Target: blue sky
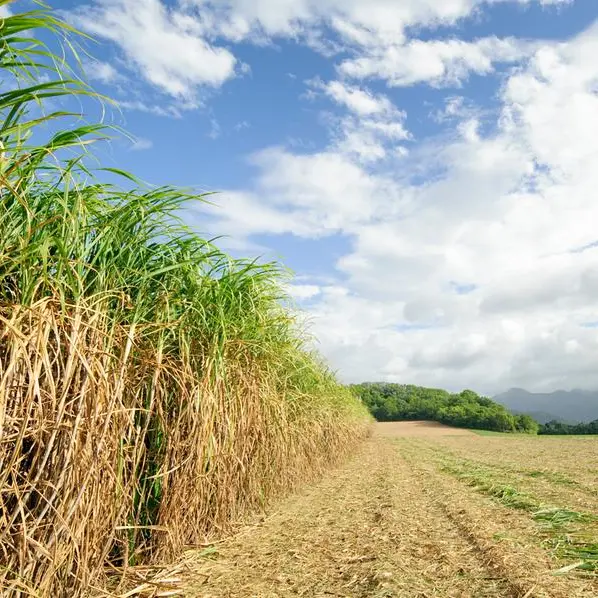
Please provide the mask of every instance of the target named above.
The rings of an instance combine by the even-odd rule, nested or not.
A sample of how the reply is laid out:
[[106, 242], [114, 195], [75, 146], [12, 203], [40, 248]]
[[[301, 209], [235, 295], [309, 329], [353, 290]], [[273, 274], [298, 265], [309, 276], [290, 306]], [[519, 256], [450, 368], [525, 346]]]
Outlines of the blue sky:
[[515, 385], [537, 390], [598, 387], [596, 319], [598, 214], [596, 161], [598, 157], [598, 2], [592, 0], [191, 0], [54, 0], [49, 3], [98, 42], [85, 44], [94, 59], [85, 59], [85, 69], [94, 86], [119, 101], [121, 112], [113, 115], [138, 141], [115, 140], [104, 152], [105, 161], [133, 172], [153, 185], [174, 184], [221, 192], [214, 199], [218, 207], [191, 207], [184, 217], [203, 234], [226, 237], [220, 243], [235, 253], [279, 258], [297, 274], [289, 289], [309, 318], [321, 350], [344, 380], [387, 380], [496, 392]]

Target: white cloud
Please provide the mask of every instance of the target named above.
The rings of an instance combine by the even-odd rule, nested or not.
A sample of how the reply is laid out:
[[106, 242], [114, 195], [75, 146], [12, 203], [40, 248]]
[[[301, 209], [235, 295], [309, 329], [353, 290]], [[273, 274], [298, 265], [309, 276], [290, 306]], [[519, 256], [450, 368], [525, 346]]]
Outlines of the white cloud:
[[[161, 0], [91, 0], [70, 13], [71, 20], [86, 32], [115, 44], [119, 49], [125, 66], [155, 88], [173, 98], [173, 105], [165, 107], [159, 97], [141, 100], [139, 92], [147, 96], [146, 90], [135, 85], [130, 89], [121, 88], [120, 93], [129, 93], [121, 105], [150, 113], [177, 116], [183, 111], [202, 106], [211, 89], [218, 89], [234, 76], [250, 72], [251, 65], [240, 63], [228, 45], [240, 42], [269, 44], [279, 38], [292, 38], [328, 56], [350, 56], [336, 65], [340, 76], [356, 79], [381, 79], [396, 87], [425, 82], [435, 86], [460, 85], [471, 73], [484, 74], [492, 72], [496, 64], [514, 62], [530, 54], [532, 45], [511, 39], [486, 38], [475, 41], [409, 39], [408, 28], [453, 25], [474, 14], [482, 5], [502, 0], [346, 0], [175, 0], [171, 3]], [[326, 85], [325, 92], [337, 102], [346, 106], [357, 116], [380, 117], [389, 107], [388, 103], [365, 90], [334, 80]], [[388, 158], [388, 150], [381, 138], [385, 136], [380, 123], [364, 132], [348, 123], [344, 135], [346, 149], [364, 161], [377, 162]], [[125, 78], [110, 63], [98, 62], [89, 69], [90, 76], [105, 83], [117, 84]], [[520, 3], [563, 4], [568, 0], [512, 0]], [[394, 135], [398, 134], [401, 122], [394, 122]]]
[[[408, 154], [383, 167], [352, 152], [335, 137], [327, 150], [303, 155], [275, 147], [260, 153], [253, 160], [258, 173], [253, 190], [243, 196], [246, 204], [232, 206], [215, 228], [234, 225], [235, 233], [291, 233], [305, 237], [340, 233], [351, 238], [351, 250], [337, 262], [338, 282], [318, 284], [318, 294], [304, 293], [321, 349], [346, 380], [383, 379], [493, 392], [509, 386], [524, 386], [536, 391], [563, 387], [598, 387], [595, 358], [598, 348], [597, 332], [585, 324], [598, 321], [596, 258], [598, 207], [594, 194], [598, 184], [598, 78], [596, 28], [565, 43], [543, 44], [519, 69], [507, 76], [500, 96], [501, 108], [492, 133], [485, 133], [474, 110], [457, 101], [446, 112], [457, 123], [451, 136], [416, 143]], [[356, 124], [371, 121], [364, 104], [353, 102], [345, 91], [355, 89], [345, 84], [331, 96], [351, 109]], [[386, 153], [402, 144], [401, 136], [384, 146]]]
[[151, 140], [140, 137], [140, 138], [135, 139], [130, 148], [133, 151], [141, 151], [150, 149], [153, 147], [153, 143]]
[[[501, 0], [395, 0], [268, 0], [253, 1], [247, 0], [183, 0], [183, 6], [198, 8], [204, 22], [213, 32], [237, 41], [253, 36], [259, 39], [281, 36], [292, 37], [309, 36], [329, 25], [341, 35], [346, 42], [360, 46], [385, 45], [400, 43], [405, 40], [405, 29], [416, 26], [429, 27], [454, 24], [459, 20], [469, 16], [480, 6]], [[564, 4], [570, 0], [540, 0], [541, 4]], [[530, 4], [535, 0], [512, 0], [521, 4]]]
[[[337, 280], [316, 283], [297, 282], [288, 289], [298, 301], [305, 300], [323, 351], [346, 380], [385, 379], [492, 392], [514, 385], [537, 389], [598, 386], [594, 357], [598, 348], [598, 336], [583, 324], [598, 321], [598, 277], [595, 273], [598, 209], [594, 196], [598, 183], [598, 80], [596, 27], [566, 43], [547, 43], [492, 37], [468, 41], [434, 37], [434, 29], [471, 16], [492, 0], [180, 0], [170, 8], [156, 0], [99, 0], [75, 14], [86, 30], [118, 44], [130, 65], [138, 69], [146, 80], [188, 107], [195, 106], [204, 87], [219, 87], [241, 67], [223, 41], [268, 43], [279, 37], [291, 38], [337, 58], [337, 81], [311, 83], [310, 93], [333, 100], [337, 111], [328, 119], [331, 140], [327, 147], [317, 149], [272, 147], [256, 152], [251, 159], [257, 176], [247, 189], [226, 191], [200, 213], [202, 230], [230, 235], [246, 250], [255, 236], [263, 233], [313, 238], [342, 234], [352, 246], [335, 264]], [[471, 74], [487, 75], [506, 65], [515, 67], [503, 73], [499, 114], [488, 128], [490, 114], [454, 96], [435, 117], [449, 130], [443, 137], [414, 140], [407, 127], [407, 115], [386, 96], [362, 86], [366, 78], [397, 87], [425, 83], [435, 86], [462, 86]], [[126, 107], [171, 114], [173, 109], [129, 98]], [[417, 39], [418, 28], [427, 28], [426, 40]], [[537, 3], [548, 6], [567, 3], [546, 0]]]
[[[289, 205], [284, 210], [264, 202], [260, 202], [257, 193], [226, 191], [214, 198], [212, 203], [201, 206], [198, 210], [200, 214], [198, 219], [202, 224], [202, 230], [206, 230], [214, 235], [230, 237], [232, 239], [245, 241], [248, 236], [267, 232], [273, 234], [294, 234], [304, 236], [316, 235], [318, 231], [312, 229], [301, 210], [295, 210]], [[204, 220], [204, 213], [212, 217], [212, 222]]]
[[89, 60], [84, 62], [83, 66], [86, 76], [91, 80], [97, 80], [103, 83], [112, 83], [119, 82], [125, 78], [118, 72], [116, 68], [109, 63], [97, 60]]
[[376, 96], [369, 91], [352, 86], [349, 86], [340, 81], [333, 81], [321, 86], [325, 93], [336, 102], [347, 107], [352, 112], [360, 116], [370, 116], [387, 114], [395, 111], [394, 107], [387, 97], [383, 96]]
[[121, 100], [117, 102], [119, 108], [126, 110], [133, 110], [164, 117], [176, 118], [180, 118], [182, 114], [181, 112], [184, 108], [179, 104], [175, 105], [164, 105], [150, 104], [140, 100]]
[[211, 119], [210, 120], [210, 130], [207, 136], [213, 140], [214, 140], [220, 137], [221, 131], [221, 127], [217, 120], [213, 118]]
[[[530, 53], [530, 44], [513, 39], [484, 38], [471, 42], [455, 39], [434, 39], [430, 40], [410, 39], [409, 28], [436, 28], [440, 26], [451, 26], [473, 15], [485, 5], [509, 0], [382, 0], [261, 0], [257, 2], [245, 0], [184, 0], [183, 5], [190, 9], [197, 8], [206, 30], [237, 42], [250, 39], [260, 43], [278, 37], [289, 37], [300, 40], [326, 55], [350, 52], [354, 55], [338, 65], [341, 73], [352, 78], [381, 78], [396, 86], [410, 85], [416, 82], [430, 82], [435, 85], [458, 84], [471, 73], [484, 74], [492, 71], [496, 63], [508, 63], [516, 61]], [[510, 0], [523, 5], [538, 4], [546, 6], [568, 4], [571, 0]], [[345, 101], [367, 103], [367, 97], [345, 97]], [[333, 89], [329, 91], [345, 94], [346, 90]], [[337, 35], [334, 39], [330, 35], [330, 29]]]
[[365, 163], [380, 161], [388, 157], [389, 149], [406, 153], [405, 147], [396, 147], [396, 142], [410, 140], [411, 136], [405, 125], [406, 113], [400, 110], [384, 94], [375, 94], [365, 88], [348, 85], [341, 81], [332, 81], [325, 83], [318, 80], [310, 82], [308, 97], [317, 97], [318, 90], [342, 107], [347, 108], [350, 114], [331, 120], [336, 122], [335, 143], [334, 150], [355, 157], [359, 161]]
[[481, 107], [476, 105], [471, 101], [462, 96], [454, 96], [450, 95], [444, 99], [444, 107], [441, 109], [433, 110], [429, 115], [432, 120], [438, 123], [457, 122], [460, 120], [467, 122], [474, 122], [478, 119], [484, 116], [485, 111]]
[[311, 284], [291, 284], [286, 286], [286, 290], [289, 294], [293, 298], [301, 300], [305, 300], [312, 299], [320, 294], [321, 290], [319, 286]]
[[247, 129], [251, 128], [251, 126], [249, 122], [245, 120], [242, 120], [235, 124], [234, 129], [234, 130], [238, 132]]
[[496, 63], [506, 63], [519, 61], [530, 53], [532, 45], [512, 39], [501, 39], [490, 37], [471, 42], [466, 42], [458, 39], [425, 41], [413, 40], [403, 44], [380, 45], [368, 49], [356, 58], [346, 60], [339, 65], [339, 72], [346, 76], [359, 79], [376, 78], [385, 80], [392, 86], [408, 86], [422, 82], [428, 82], [436, 86], [451, 85], [459, 85], [470, 73], [485, 74], [492, 72]]
[[[248, 41], [264, 45], [279, 37], [294, 38], [328, 55], [349, 52], [352, 56], [338, 65], [341, 73], [354, 78], [381, 78], [393, 85], [408, 85], [422, 80], [437, 85], [460, 83], [471, 72], [484, 74], [491, 71], [496, 63], [516, 61], [530, 51], [528, 45], [511, 39], [484, 38], [473, 42], [458, 40], [428, 40], [409, 39], [407, 28], [452, 25], [469, 16], [485, 4], [502, 0], [327, 0], [179, 0], [171, 6], [160, 0], [95, 0], [90, 4], [82, 5], [71, 14], [72, 21], [91, 34], [113, 42], [119, 46], [131, 67], [137, 69], [148, 82], [174, 97], [197, 102], [198, 92], [203, 88], [218, 88], [235, 75], [235, 70], [246, 71], [251, 65], [240, 65], [231, 51], [219, 44], [223, 38], [234, 43]], [[357, 110], [377, 110], [375, 104], [361, 92], [353, 92], [337, 83], [327, 91]], [[563, 4], [568, 0], [545, 1], [540, 4]], [[529, 5], [534, 0], [512, 0]]]
[[344, 154], [363, 164], [373, 163], [386, 159], [390, 156], [404, 155], [408, 152], [404, 146], [397, 145], [397, 141], [405, 141], [411, 138], [409, 131], [404, 126], [404, 113], [398, 113], [392, 117], [360, 119], [349, 116], [341, 119], [336, 138], [335, 148], [337, 152]]
[[505, 98], [509, 110], [507, 114], [513, 135], [523, 136], [540, 163], [549, 167], [554, 177], [582, 177], [596, 162], [598, 123], [596, 116], [598, 109], [598, 70], [595, 65], [595, 56], [598, 51], [598, 23], [571, 42], [543, 48], [536, 53], [528, 68], [510, 79], [505, 90]]
[[262, 173], [255, 183], [255, 189], [248, 193], [226, 192], [217, 200], [218, 206], [207, 206], [203, 209], [217, 218], [211, 227], [220, 234], [243, 236], [265, 232], [278, 234], [291, 233], [308, 238], [314, 238], [351, 228], [355, 224], [366, 222], [394, 208], [392, 181], [383, 177], [373, 178], [359, 165], [355, 163], [348, 157], [334, 151], [305, 155], [293, 154], [282, 148], [271, 148], [253, 155], [252, 162]]
[[82, 6], [70, 15], [75, 24], [91, 34], [118, 44], [130, 64], [137, 68], [146, 80], [171, 96], [189, 101], [195, 98], [199, 88], [204, 86], [217, 88], [234, 75], [236, 59], [227, 49], [209, 44], [202, 35], [203, 26], [195, 17], [168, 8], [159, 0], [96, 0], [95, 4]]

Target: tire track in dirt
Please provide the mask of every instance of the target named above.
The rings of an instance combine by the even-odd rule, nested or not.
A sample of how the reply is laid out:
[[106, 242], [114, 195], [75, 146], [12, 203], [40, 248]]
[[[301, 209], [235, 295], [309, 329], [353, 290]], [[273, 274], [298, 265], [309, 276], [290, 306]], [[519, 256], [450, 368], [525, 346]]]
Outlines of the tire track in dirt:
[[389, 552], [389, 557], [396, 572], [392, 596], [445, 597], [470, 597], [517, 596], [506, 579], [489, 569], [476, 546], [462, 532], [460, 528], [448, 519], [441, 505], [428, 496], [420, 479], [409, 464], [390, 442], [386, 441], [385, 450], [391, 451], [392, 477], [394, 484], [394, 508], [390, 516], [392, 529], [396, 530], [397, 540], [394, 551]]
[[214, 559], [198, 559], [185, 595], [200, 598], [230, 597], [265, 598], [300, 596], [321, 598], [333, 596], [363, 598], [409, 597], [413, 598], [518, 596], [506, 580], [487, 568], [483, 556], [462, 530], [426, 492], [417, 474], [399, 454], [396, 445], [389, 439], [373, 437], [349, 463], [335, 470], [303, 493], [283, 502], [275, 513], [257, 525], [249, 526], [219, 546]]

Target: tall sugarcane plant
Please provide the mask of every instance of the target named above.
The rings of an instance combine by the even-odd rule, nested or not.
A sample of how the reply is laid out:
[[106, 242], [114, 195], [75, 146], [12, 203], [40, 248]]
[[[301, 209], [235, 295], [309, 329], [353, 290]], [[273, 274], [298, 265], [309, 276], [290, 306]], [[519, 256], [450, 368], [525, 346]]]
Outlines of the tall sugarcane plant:
[[[231, 258], [188, 228], [180, 218], [181, 208], [206, 197], [172, 187], [148, 187], [118, 169], [103, 169], [92, 148], [105, 137], [120, 134], [99, 123], [88, 123], [69, 105], [109, 101], [94, 93], [79, 75], [76, 32], [40, 3], [36, 10], [0, 18], [0, 454], [0, 590], [8, 595], [77, 596], [106, 585], [106, 572], [122, 572], [134, 564], [171, 560], [182, 548], [224, 530], [229, 522], [305, 479], [344, 454], [368, 426], [367, 415], [351, 394], [341, 388], [322, 362], [306, 348], [307, 341], [282, 290], [286, 274], [279, 265]], [[123, 185], [105, 182], [118, 174]]]

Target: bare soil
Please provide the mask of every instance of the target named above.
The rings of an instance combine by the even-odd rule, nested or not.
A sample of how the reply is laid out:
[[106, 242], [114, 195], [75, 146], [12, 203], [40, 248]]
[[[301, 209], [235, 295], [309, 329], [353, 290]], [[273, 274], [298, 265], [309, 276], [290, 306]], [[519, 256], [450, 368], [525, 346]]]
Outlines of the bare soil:
[[349, 462], [329, 472], [323, 479], [278, 504], [271, 513], [242, 527], [236, 534], [206, 549], [187, 553], [184, 595], [195, 598], [237, 598], [330, 597], [379, 598], [402, 597], [418, 598], [449, 597], [575, 598], [598, 596], [596, 580], [552, 573], [564, 565], [544, 547], [530, 514], [504, 507], [441, 470], [431, 457], [442, 448], [442, 437], [462, 436], [470, 451], [475, 451], [475, 438], [484, 444], [485, 439], [469, 432], [427, 422], [379, 423], [375, 433]]
[[447, 426], [436, 422], [424, 421], [403, 421], [401, 422], [385, 422], [376, 424], [376, 435], [386, 437], [426, 437], [424, 438], [443, 436], [478, 436], [469, 430]]

